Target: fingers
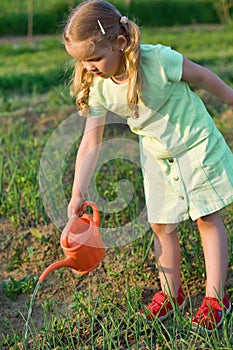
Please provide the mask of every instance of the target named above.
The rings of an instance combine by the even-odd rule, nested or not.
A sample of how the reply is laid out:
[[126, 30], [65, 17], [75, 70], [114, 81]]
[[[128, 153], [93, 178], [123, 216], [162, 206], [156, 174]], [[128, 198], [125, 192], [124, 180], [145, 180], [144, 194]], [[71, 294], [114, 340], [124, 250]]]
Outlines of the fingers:
[[74, 216], [76, 215], [75, 212], [74, 208], [72, 208], [70, 204], [69, 204], [67, 208], [67, 213], [68, 219], [70, 219]]
[[83, 198], [74, 198], [76, 199], [71, 199], [71, 200], [68, 206], [67, 211], [67, 215], [69, 219], [73, 217], [77, 216], [81, 217], [84, 214], [85, 210], [84, 206], [83, 205], [84, 201]]

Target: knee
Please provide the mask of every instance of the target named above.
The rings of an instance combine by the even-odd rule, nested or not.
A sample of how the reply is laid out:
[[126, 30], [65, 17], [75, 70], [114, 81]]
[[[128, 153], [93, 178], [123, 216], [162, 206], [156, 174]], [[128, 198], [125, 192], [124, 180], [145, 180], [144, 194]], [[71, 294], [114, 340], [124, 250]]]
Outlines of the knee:
[[156, 236], [160, 236], [165, 234], [169, 234], [175, 231], [176, 229], [176, 224], [160, 224], [152, 223], [154, 224], [150, 224], [153, 231]]
[[212, 228], [218, 226], [221, 221], [221, 218], [218, 212], [215, 213], [201, 217], [197, 219], [197, 224], [200, 231], [202, 231], [209, 228], [211, 229]]
[[162, 224], [150, 224], [153, 231], [156, 236], [161, 234], [164, 230], [164, 225]]

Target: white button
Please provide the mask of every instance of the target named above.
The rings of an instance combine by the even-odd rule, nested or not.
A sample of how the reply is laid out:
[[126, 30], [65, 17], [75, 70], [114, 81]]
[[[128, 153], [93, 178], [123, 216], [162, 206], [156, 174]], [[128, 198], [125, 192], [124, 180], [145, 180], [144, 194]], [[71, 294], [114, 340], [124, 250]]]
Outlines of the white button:
[[175, 176], [173, 179], [175, 180], [173, 181], [178, 181], [179, 180], [179, 176]]

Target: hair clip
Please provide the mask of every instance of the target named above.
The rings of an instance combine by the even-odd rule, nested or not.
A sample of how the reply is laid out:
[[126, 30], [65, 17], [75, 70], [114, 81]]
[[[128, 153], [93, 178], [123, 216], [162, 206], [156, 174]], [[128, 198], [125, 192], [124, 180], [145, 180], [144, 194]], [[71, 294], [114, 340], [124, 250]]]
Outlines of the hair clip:
[[101, 20], [97, 20], [97, 22], [103, 35], [107, 34], [106, 33], [105, 30], [102, 25], [100, 21]]
[[120, 20], [120, 23], [123, 24], [127, 24], [128, 22], [128, 17], [124, 16], [122, 16]]

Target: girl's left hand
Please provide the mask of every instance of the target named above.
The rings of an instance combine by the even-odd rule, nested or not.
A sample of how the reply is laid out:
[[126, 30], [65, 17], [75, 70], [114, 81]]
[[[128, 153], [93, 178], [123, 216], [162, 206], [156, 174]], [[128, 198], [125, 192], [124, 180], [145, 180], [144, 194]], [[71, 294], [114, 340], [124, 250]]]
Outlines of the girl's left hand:
[[82, 216], [84, 212], [83, 207], [82, 209], [84, 200], [82, 196], [78, 196], [76, 197], [72, 197], [68, 206], [67, 210], [67, 214], [69, 219], [74, 215]]

